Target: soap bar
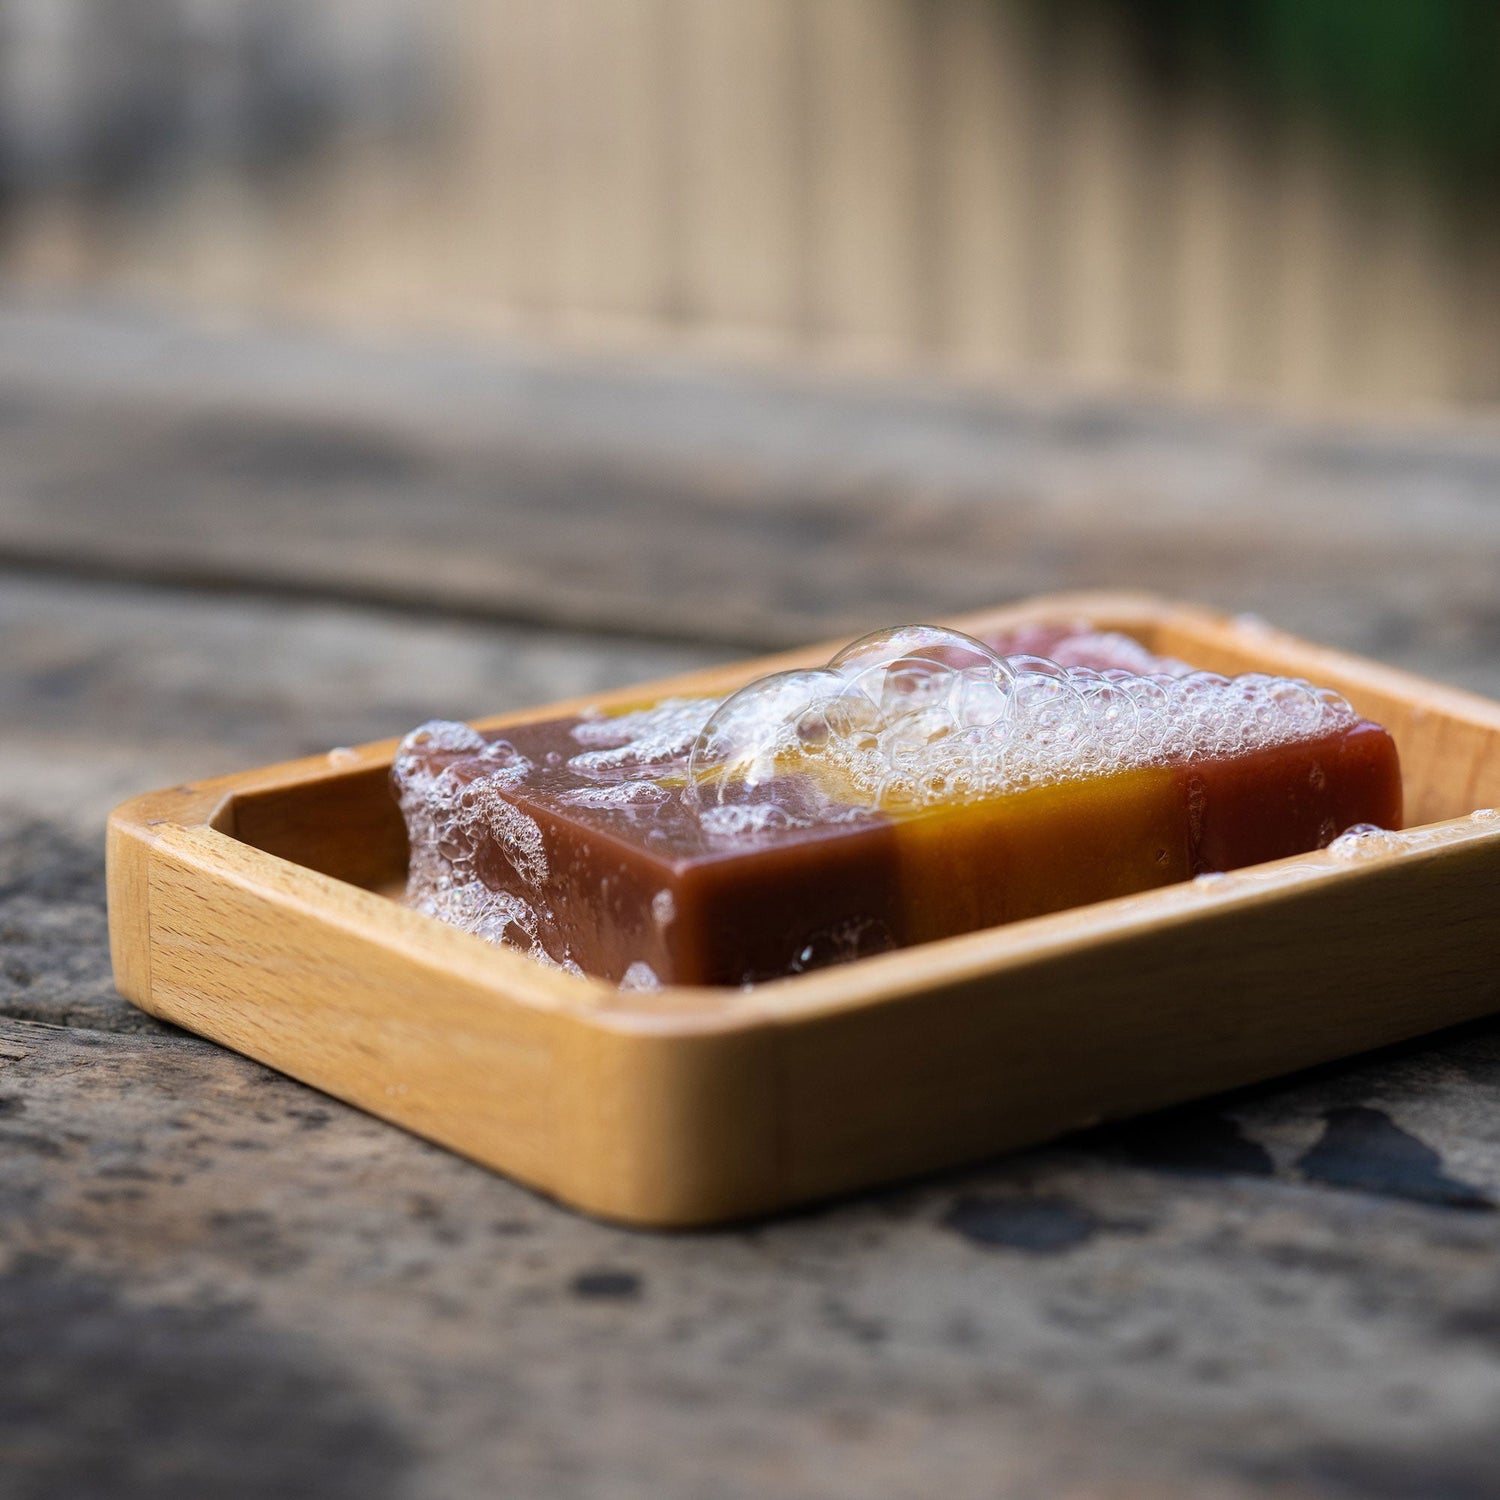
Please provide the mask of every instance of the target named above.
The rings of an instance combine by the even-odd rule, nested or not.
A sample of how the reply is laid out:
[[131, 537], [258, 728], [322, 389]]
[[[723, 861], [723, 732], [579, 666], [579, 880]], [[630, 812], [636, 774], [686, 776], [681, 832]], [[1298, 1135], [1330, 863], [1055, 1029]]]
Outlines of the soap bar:
[[1400, 772], [1393, 741], [1336, 695], [1295, 680], [1253, 675], [1227, 680], [1154, 655], [1126, 636], [1042, 626], [987, 643], [934, 627], [907, 627], [860, 640], [819, 669], [775, 674], [722, 701], [685, 698], [480, 733], [462, 724], [429, 723], [404, 740], [392, 774], [412, 845], [408, 898], [417, 908], [543, 961], [640, 989], [667, 983], [748, 984], [1317, 848], [1353, 825], [1401, 826]]

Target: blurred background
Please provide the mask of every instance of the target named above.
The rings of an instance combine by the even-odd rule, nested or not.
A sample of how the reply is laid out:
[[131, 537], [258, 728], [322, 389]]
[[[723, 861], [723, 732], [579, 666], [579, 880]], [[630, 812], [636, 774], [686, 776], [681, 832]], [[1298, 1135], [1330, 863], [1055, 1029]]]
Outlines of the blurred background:
[[677, 345], [855, 365], [1273, 399], [1303, 408], [1487, 405], [1500, 398], [1500, 6], [1472, 0], [408, 0], [2, 0], [0, 26], [0, 271], [12, 286], [59, 296], [99, 292], [214, 316], [307, 320], [350, 328]]

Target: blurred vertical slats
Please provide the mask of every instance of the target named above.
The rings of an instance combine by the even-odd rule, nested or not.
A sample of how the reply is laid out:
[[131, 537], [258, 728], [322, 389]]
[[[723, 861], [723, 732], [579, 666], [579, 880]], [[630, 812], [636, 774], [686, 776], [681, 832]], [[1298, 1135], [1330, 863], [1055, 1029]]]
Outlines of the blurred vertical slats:
[[1158, 267], [1144, 263], [1142, 225], [1138, 216], [1155, 163], [1144, 158], [1141, 91], [1133, 89], [1117, 11], [1084, 1], [1070, 10], [1061, 80], [1062, 94], [1053, 118], [1061, 136], [1058, 179], [1057, 252], [1061, 283], [1058, 310], [1057, 358], [1063, 370], [1085, 379], [1118, 380], [1136, 365], [1132, 323], [1158, 282]]
[[584, 332], [595, 326], [670, 318], [678, 299], [676, 268], [681, 240], [675, 181], [682, 175], [674, 140], [674, 62], [680, 42], [670, 0], [557, 0], [551, 7], [547, 55], [538, 61], [552, 84], [551, 125], [561, 146], [555, 180], [549, 185], [556, 232], [555, 315]]
[[1221, 395], [1253, 380], [1257, 364], [1247, 348], [1247, 326], [1260, 327], [1274, 315], [1265, 248], [1269, 216], [1258, 171], [1260, 162], [1239, 119], [1205, 88], [1193, 88], [1185, 97], [1165, 167], [1172, 189], [1165, 227], [1175, 249], [1172, 334], [1165, 367], [1187, 386], [1209, 395]]
[[1469, 314], [1460, 295], [1462, 245], [1451, 230], [1428, 184], [1410, 170], [1387, 170], [1378, 186], [1372, 207], [1370, 291], [1364, 320], [1368, 335], [1367, 394], [1378, 401], [1398, 399], [1410, 389], [1441, 391], [1458, 390], [1463, 377], [1456, 336]]
[[1295, 401], [1317, 404], [1338, 388], [1339, 376], [1350, 372], [1353, 356], [1348, 342], [1358, 332], [1351, 318], [1354, 287], [1365, 266], [1367, 242], [1362, 231], [1360, 205], [1351, 197], [1348, 164], [1319, 131], [1287, 129], [1279, 169], [1279, 197], [1272, 206], [1279, 222], [1276, 269], [1279, 304], [1276, 384]]
[[[1405, 162], [1357, 159], [1328, 131], [1287, 113], [1276, 121], [1206, 75], [1160, 88], [1111, 3], [1077, 0], [1064, 7], [999, 0], [344, 0], [309, 9], [284, 0], [135, 0], [134, 7], [191, 62], [176, 115], [157, 104], [160, 162], [118, 182], [95, 169], [110, 137], [96, 76], [126, 103], [131, 68], [113, 53], [103, 76], [91, 48], [119, 47], [107, 0], [0, 0], [0, 143], [5, 147], [3, 265], [12, 281], [58, 286], [97, 281], [211, 308], [292, 311], [383, 326], [511, 327], [584, 336], [664, 336], [877, 363], [908, 362], [994, 376], [1159, 384], [1203, 395], [1267, 394], [1306, 404], [1494, 401], [1500, 394], [1500, 234], [1481, 204], [1465, 212]], [[270, 137], [282, 97], [266, 82], [269, 45], [283, 96], [325, 90], [334, 103], [295, 141]], [[164, 67], [160, 44], [138, 73], [144, 90]], [[415, 111], [389, 105], [402, 88], [423, 97]]]
[[936, 103], [939, 124], [933, 164], [938, 210], [943, 219], [939, 346], [942, 353], [965, 367], [1011, 371], [1025, 366], [1027, 332], [1028, 246], [1035, 220], [1031, 178], [1036, 150], [1038, 69], [1029, 64], [1025, 19], [1019, 8], [994, 4], [992, 0], [953, 0], [933, 7], [940, 91]]
[[800, 180], [805, 166], [799, 56], [801, 0], [764, 0], [758, 4], [706, 5], [690, 0], [679, 7], [682, 29], [678, 44], [682, 68], [680, 159], [683, 173], [679, 202], [682, 268], [682, 311], [684, 318], [722, 329], [726, 337], [774, 345], [798, 325], [802, 295], [799, 262], [804, 252]]
[[815, 338], [848, 353], [886, 355], [920, 347], [923, 334], [920, 248], [925, 242], [918, 219], [923, 152], [929, 138], [919, 54], [923, 7], [904, 0], [819, 0], [809, 8], [807, 77], [811, 94], [809, 154], [811, 177], [810, 281]]

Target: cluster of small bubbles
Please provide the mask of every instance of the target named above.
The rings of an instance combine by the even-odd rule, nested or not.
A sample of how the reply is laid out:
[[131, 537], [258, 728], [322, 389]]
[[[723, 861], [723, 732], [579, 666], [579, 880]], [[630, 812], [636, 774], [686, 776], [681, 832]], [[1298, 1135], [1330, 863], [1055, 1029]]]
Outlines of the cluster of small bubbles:
[[538, 926], [536, 913], [528, 902], [513, 893], [493, 891], [477, 879], [431, 891], [413, 904], [417, 909], [491, 942], [527, 949], [537, 942]]
[[1389, 853], [1405, 847], [1405, 842], [1399, 833], [1394, 833], [1375, 824], [1360, 823], [1351, 826], [1327, 844], [1327, 853], [1336, 858], [1353, 861]]
[[705, 830], [718, 837], [731, 840], [755, 836], [797, 826], [797, 822], [786, 810], [769, 803], [724, 804], [702, 808], [700, 820]]
[[576, 788], [559, 794], [558, 800], [565, 805], [594, 808], [617, 809], [647, 804], [655, 804], [667, 800], [672, 793], [656, 781], [639, 780], [610, 782]]
[[845, 688], [845, 679], [829, 669], [787, 671], [766, 676], [726, 698], [700, 726], [689, 747], [688, 781], [700, 803], [744, 802], [753, 799], [790, 762], [821, 756], [835, 735], [836, 705]]
[[676, 903], [671, 889], [663, 888], [655, 893], [651, 902], [652, 917], [657, 924], [664, 927], [672, 923], [676, 918]]
[[[766, 787], [787, 773], [810, 772], [828, 789], [829, 801], [855, 799], [890, 811], [1002, 794], [1123, 769], [1244, 753], [1349, 727], [1356, 717], [1345, 699], [1300, 680], [1253, 673], [1231, 679], [1152, 657], [1135, 643], [1102, 635], [1096, 659], [1154, 668], [1071, 666], [1028, 653], [1004, 657], [974, 638], [938, 627], [910, 626], [865, 637], [836, 655], [824, 668], [779, 673], [752, 684], [719, 704], [694, 741], [688, 759], [688, 794], [704, 810], [704, 827], [738, 835], [809, 820], [785, 809], [778, 820], [765, 809]], [[1057, 643], [1058, 654], [1083, 654], [1066, 640]]]
[[1100, 670], [1119, 671], [1134, 675], [1161, 673], [1175, 676], [1186, 675], [1192, 670], [1187, 664], [1172, 658], [1157, 657], [1138, 641], [1119, 632], [1103, 632], [1080, 627], [1069, 632], [1054, 648], [1054, 659], [1063, 667], [1096, 666], [1101, 662], [1107, 664]]
[[420, 726], [405, 739], [404, 746], [414, 750], [482, 753], [488, 743], [482, 735], [466, 722], [434, 720]]
[[1494, 821], [1500, 818], [1500, 812], [1493, 808], [1477, 808], [1469, 815], [1474, 821], [1485, 822]]
[[717, 706], [716, 700], [700, 698], [669, 698], [649, 707], [617, 715], [586, 718], [571, 729], [573, 738], [586, 749], [568, 760], [570, 769], [588, 776], [604, 776], [656, 766], [666, 768], [686, 757], [704, 725]]
[[770, 818], [763, 789], [786, 771], [821, 770], [833, 801], [843, 792], [880, 804], [920, 803], [946, 797], [954, 784], [966, 784], [975, 749], [985, 736], [1000, 733], [1013, 708], [1012, 669], [1005, 659], [973, 637], [935, 627], [911, 626], [862, 638], [836, 655], [825, 668], [773, 674], [734, 694], [716, 709], [693, 744], [688, 763], [688, 786], [709, 831], [761, 830], [817, 817], [817, 806], [782, 811], [781, 820]]
[[495, 784], [482, 782], [475, 785], [483, 789], [472, 814], [472, 826], [482, 825], [523, 883], [534, 888], [542, 885], [548, 875], [548, 863], [541, 829], [535, 820], [500, 794]]
[[[439, 786], [454, 758], [477, 755], [485, 746], [484, 738], [466, 724], [447, 721], [431, 721], [411, 732], [400, 745], [392, 767], [392, 781], [407, 825], [411, 852], [408, 882], [408, 902], [419, 907], [427, 900], [437, 900], [468, 880], [468, 866], [455, 870], [449, 855], [452, 847], [450, 797], [439, 793]], [[458, 850], [461, 858], [469, 851]]]
[[520, 896], [490, 890], [477, 873], [479, 847], [492, 841], [527, 885], [536, 888], [546, 879], [547, 865], [540, 826], [501, 794], [530, 771], [532, 763], [505, 739], [487, 740], [466, 724], [436, 720], [414, 730], [399, 746], [392, 775], [408, 831], [411, 850], [406, 901], [415, 908], [493, 941], [526, 947], [537, 947], [537, 925], [533, 908]]
[[459, 883], [451, 881], [437, 884], [416, 895], [409, 894], [407, 903], [414, 909], [493, 944], [520, 951], [535, 961], [582, 978], [582, 968], [566, 953], [559, 956], [548, 951], [540, 939], [538, 913], [530, 903], [515, 893], [494, 890], [475, 878]]
[[587, 978], [584, 969], [569, 955], [565, 954], [560, 958], [547, 950], [538, 941], [527, 952], [527, 956], [538, 963], [578, 978]]
[[877, 918], [849, 917], [811, 935], [798, 949], [786, 965], [785, 973], [795, 975], [881, 953], [891, 951], [896, 945], [887, 925]]
[[635, 961], [628, 966], [618, 986], [620, 990], [629, 992], [656, 991], [662, 987], [660, 979], [650, 965], [642, 961]]

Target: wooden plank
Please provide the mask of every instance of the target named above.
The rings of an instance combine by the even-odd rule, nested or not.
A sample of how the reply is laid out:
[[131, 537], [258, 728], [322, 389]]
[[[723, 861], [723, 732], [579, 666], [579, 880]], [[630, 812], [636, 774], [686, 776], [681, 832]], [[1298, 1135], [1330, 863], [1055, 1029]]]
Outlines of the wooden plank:
[[1131, 585], [1260, 613], [1307, 634], [1420, 665], [1439, 652], [1479, 683], [1491, 680], [1500, 548], [1500, 441], [1489, 423], [1324, 427], [1145, 403], [992, 395], [951, 387], [845, 382], [658, 360], [605, 364], [516, 352], [482, 355], [415, 347], [381, 352], [328, 340], [203, 334], [144, 319], [10, 313], [0, 314], [0, 558], [105, 575], [194, 582], [762, 647], [935, 615], [1048, 588]]
[[[181, 1494], [266, 1495], [312, 1487], [332, 1500], [393, 1500], [411, 1494], [607, 1495], [625, 1500], [924, 1500], [932, 1494], [1247, 1500], [1487, 1494], [1500, 1484], [1492, 1408], [1500, 1403], [1500, 1348], [1490, 1335], [1500, 1234], [1500, 1034], [1489, 1024], [1371, 1059], [741, 1231], [659, 1239], [594, 1223], [231, 1053], [165, 1029], [121, 1002], [109, 986], [98, 826], [37, 822], [34, 794], [62, 764], [79, 806], [173, 775], [188, 776], [385, 732], [392, 717], [434, 704], [521, 705], [566, 671], [582, 692], [672, 668], [664, 648], [501, 630], [310, 606], [7, 577], [0, 579], [0, 742], [10, 805], [0, 808], [0, 1359], [0, 1442], [25, 1456], [21, 1495], [96, 1492], [103, 1472], [119, 1500], [156, 1500], [167, 1472]], [[1438, 628], [1421, 649], [1455, 675], [1466, 666], [1462, 635]], [[109, 1404], [10, 1399], [23, 1375], [27, 1391], [110, 1389]]]
[[[61, 1389], [117, 1372], [113, 1410], [130, 1429], [151, 1424], [153, 1462], [74, 1402], [12, 1404], [4, 1425], [42, 1491], [76, 1492], [104, 1464], [124, 1500], [160, 1493], [160, 1465], [199, 1493], [284, 1493], [313, 1477], [334, 1500], [445, 1492], [583, 1493], [672, 1500], [712, 1492], [731, 1500], [920, 1500], [935, 1476], [954, 1495], [1221, 1497], [1317, 1496], [1335, 1471], [1344, 1495], [1377, 1500], [1398, 1471], [1412, 1494], [1436, 1494], [1456, 1470], [1487, 1486], [1500, 1469], [1484, 1408], [1500, 1391], [1500, 1369], [1480, 1329], [1496, 1251], [1496, 1215], [1441, 1203], [1488, 1172], [1485, 1112], [1500, 1102], [1492, 1046], [1446, 1044], [1387, 1065], [1176, 1119], [1153, 1136], [1115, 1131], [747, 1233], [656, 1239], [593, 1224], [220, 1049], [169, 1036], [101, 1037], [0, 1020], [0, 1087], [12, 1107], [1, 1127], [0, 1192], [28, 1206], [0, 1227], [5, 1350], [25, 1348], [28, 1378]], [[1432, 1202], [1322, 1185], [1313, 1174], [1373, 1167], [1379, 1131], [1409, 1143], [1441, 1137], [1451, 1156], [1426, 1179]], [[1199, 1166], [1171, 1166], [1171, 1141], [1200, 1150]], [[1420, 1416], [1402, 1407], [1412, 1379], [1424, 1382]]]

